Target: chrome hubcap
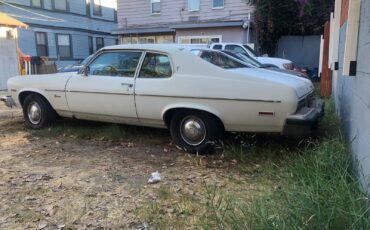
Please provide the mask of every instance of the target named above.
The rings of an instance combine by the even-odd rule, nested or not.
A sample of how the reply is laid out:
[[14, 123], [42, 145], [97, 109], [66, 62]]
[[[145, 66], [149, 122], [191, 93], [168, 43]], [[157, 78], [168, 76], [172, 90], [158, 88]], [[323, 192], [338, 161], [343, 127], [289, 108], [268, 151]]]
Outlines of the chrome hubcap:
[[182, 139], [188, 144], [192, 146], [196, 146], [199, 145], [205, 140], [206, 136], [206, 128], [204, 122], [200, 119], [194, 116], [188, 116], [183, 119], [181, 123], [180, 131]]
[[41, 119], [41, 109], [37, 102], [32, 102], [28, 107], [28, 116], [29, 120], [31, 123], [36, 125], [40, 123]]

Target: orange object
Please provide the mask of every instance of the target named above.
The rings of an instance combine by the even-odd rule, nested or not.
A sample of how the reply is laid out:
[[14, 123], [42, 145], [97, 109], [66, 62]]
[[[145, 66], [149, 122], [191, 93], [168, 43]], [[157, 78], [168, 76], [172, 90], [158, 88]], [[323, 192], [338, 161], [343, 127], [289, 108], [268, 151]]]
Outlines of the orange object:
[[0, 11], [0, 25], [6, 26], [9, 27], [13, 27], [28, 28], [28, 25], [13, 18], [4, 13], [1, 13]]
[[31, 61], [31, 56], [25, 55], [27, 56], [22, 56], [21, 58], [23, 62], [27, 62]]

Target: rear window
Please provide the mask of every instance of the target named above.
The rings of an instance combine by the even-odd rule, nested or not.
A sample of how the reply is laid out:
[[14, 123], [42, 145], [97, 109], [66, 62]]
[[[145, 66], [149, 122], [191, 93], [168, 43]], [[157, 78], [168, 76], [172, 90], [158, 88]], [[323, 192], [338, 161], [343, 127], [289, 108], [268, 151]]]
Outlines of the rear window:
[[207, 50], [192, 50], [191, 52], [195, 55], [199, 56], [199, 57], [208, 62], [224, 69], [247, 68], [250, 67], [240, 62], [235, 59], [220, 52]]
[[222, 45], [215, 45], [214, 44], [213, 49], [218, 50], [222, 50]]

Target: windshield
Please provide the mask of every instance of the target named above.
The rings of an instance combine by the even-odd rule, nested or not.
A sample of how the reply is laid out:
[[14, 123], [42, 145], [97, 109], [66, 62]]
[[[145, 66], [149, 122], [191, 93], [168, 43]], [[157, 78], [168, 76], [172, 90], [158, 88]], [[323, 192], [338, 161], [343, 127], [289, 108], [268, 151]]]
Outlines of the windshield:
[[247, 63], [248, 64], [252, 65], [256, 67], [261, 68], [263, 67], [263, 64], [259, 62], [253, 58], [250, 57], [243, 53], [236, 53], [235, 55], [242, 61]]
[[248, 50], [249, 54], [253, 57], [257, 57], [258, 56], [254, 50], [247, 45], [243, 45], [244, 48]]
[[93, 56], [94, 55], [91, 55], [89, 56], [83, 60], [80, 64], [80, 65], [84, 65], [88, 63]]
[[236, 59], [232, 58], [227, 55], [220, 52], [207, 50], [192, 50], [191, 52], [206, 61], [212, 64], [222, 68], [225, 69], [243, 68], [247, 68], [250, 67], [246, 65], [241, 62], [237, 61]]

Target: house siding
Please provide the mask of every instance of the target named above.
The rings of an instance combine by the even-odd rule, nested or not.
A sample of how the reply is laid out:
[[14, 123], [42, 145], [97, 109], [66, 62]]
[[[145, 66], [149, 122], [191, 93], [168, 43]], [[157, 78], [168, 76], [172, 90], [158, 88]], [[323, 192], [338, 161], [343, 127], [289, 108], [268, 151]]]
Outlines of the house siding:
[[336, 103], [337, 112], [340, 116], [347, 139], [350, 141], [352, 151], [356, 162], [359, 168], [358, 172], [364, 189], [370, 192], [369, 184], [370, 174], [370, 89], [370, 65], [367, 63], [370, 58], [370, 0], [363, 0], [361, 6], [360, 25], [357, 60], [357, 72], [356, 76], [343, 76], [343, 62], [344, 58], [347, 22], [343, 22], [340, 31], [339, 58], [339, 71], [334, 72], [335, 83], [333, 86], [335, 94], [333, 96]]
[[30, 7], [30, 0], [8, 0], [7, 2], [15, 4], [27, 10], [50, 17], [58, 20], [45, 20], [38, 16], [0, 3], [0, 11], [17, 16], [16, 18], [29, 25], [29, 29], [19, 29], [19, 47], [24, 54], [35, 56], [37, 55], [36, 48], [35, 32], [47, 32], [49, 57], [53, 58], [57, 58], [56, 34], [58, 33], [71, 35], [73, 57], [69, 60], [61, 60], [56, 63], [61, 67], [85, 58], [89, 55], [88, 38], [90, 36], [94, 38], [94, 51], [96, 48], [95, 37], [103, 37], [105, 45], [114, 45], [118, 37], [111, 34], [112, 30], [117, 29], [117, 24], [114, 16], [116, 9], [116, 0], [102, 0], [102, 14], [98, 16], [92, 15], [93, 10], [91, 5], [91, 16], [87, 15], [86, 4], [86, 0], [68, 0], [69, 10], [66, 12], [57, 11], [53, 10], [53, 0], [43, 0], [43, 9]]
[[122, 28], [144, 25], [148, 23], [155, 24], [163, 24], [189, 21], [189, 16], [199, 16], [199, 21], [216, 20], [239, 20], [246, 19], [249, 12], [253, 12], [253, 7], [247, 4], [246, 1], [240, 0], [225, 0], [225, 4], [223, 9], [212, 9], [213, 0], [206, 0], [200, 1], [200, 10], [195, 12], [189, 12], [188, 7], [188, 0], [161, 0], [161, 14], [151, 14], [151, 9], [150, 0], [139, 0], [135, 1], [125, 0], [118, 1], [118, 2], [118, 9], [119, 27]]
[[[225, 0], [223, 9], [213, 9], [213, 0], [200, 0], [200, 6], [199, 11], [189, 11], [188, 4], [188, 0], [161, 0], [161, 12], [158, 14], [151, 14], [151, 0], [139, 0], [135, 1], [123, 0], [118, 0], [118, 23], [119, 29], [117, 33], [123, 37], [142, 36], [159, 36], [164, 34], [175, 37], [175, 42], [179, 42], [179, 37], [184, 36], [204, 36], [213, 35], [222, 36], [222, 41], [227, 42], [233, 42], [244, 43], [248, 42], [246, 29], [241, 26], [248, 18], [249, 13], [253, 13], [254, 8], [244, 0]], [[250, 42], [255, 42], [254, 30], [250, 30]], [[155, 28], [160, 28], [162, 32], [145, 32]]]

